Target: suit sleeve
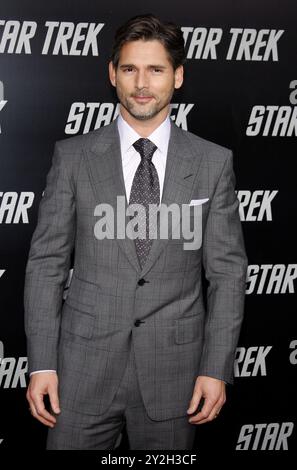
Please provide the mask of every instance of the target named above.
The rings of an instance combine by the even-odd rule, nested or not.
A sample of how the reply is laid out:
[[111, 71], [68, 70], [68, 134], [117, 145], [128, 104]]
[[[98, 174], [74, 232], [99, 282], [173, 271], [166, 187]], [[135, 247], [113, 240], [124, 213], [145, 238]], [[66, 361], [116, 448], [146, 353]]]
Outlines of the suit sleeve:
[[203, 245], [203, 263], [208, 284], [207, 291], [207, 312], [204, 331], [204, 339], [199, 374], [213, 377], [223, 380], [229, 384], [233, 384], [233, 370], [235, 354], [244, 313], [244, 303], [248, 262], [246, 254], [241, 223], [239, 215], [239, 203], [235, 191], [235, 177], [233, 169], [233, 151], [228, 151], [212, 200], [204, 234]]
[[24, 298], [25, 330], [27, 338], [28, 368], [29, 373], [39, 370], [57, 369], [57, 348], [59, 336], [63, 291], [65, 283], [68, 277], [72, 250], [74, 245], [76, 227], [75, 226], [75, 203], [73, 182], [68, 174], [66, 162], [59, 148], [60, 144], [56, 143], [52, 160], [52, 165], [47, 175], [45, 191], [39, 205], [37, 225], [32, 237], [25, 273]]

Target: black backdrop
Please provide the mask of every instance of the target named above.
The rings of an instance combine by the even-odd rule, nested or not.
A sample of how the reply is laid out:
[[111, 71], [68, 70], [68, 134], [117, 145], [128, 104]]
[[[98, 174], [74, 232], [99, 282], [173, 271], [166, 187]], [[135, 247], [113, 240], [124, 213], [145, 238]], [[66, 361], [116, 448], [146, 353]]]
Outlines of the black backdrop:
[[[85, 132], [109, 123], [116, 117], [118, 101], [114, 89], [109, 82], [107, 65], [113, 36], [116, 28], [132, 15], [151, 12], [165, 19], [174, 21], [183, 29], [187, 52], [184, 86], [173, 97], [172, 118], [184, 128], [233, 150], [238, 195], [249, 263], [245, 315], [235, 365], [235, 385], [228, 388], [227, 402], [216, 422], [197, 427], [196, 449], [245, 450], [280, 451], [294, 451], [296, 407], [296, 366], [297, 362], [296, 297], [297, 260], [296, 253], [296, 207], [295, 184], [296, 175], [297, 93], [296, 51], [297, 43], [297, 6], [294, 0], [249, 0], [151, 1], [142, 8], [137, 0], [101, 2], [97, 0], [37, 2], [33, 0], [0, 0], [0, 218], [1, 230], [0, 263], [1, 313], [0, 322], [0, 394], [1, 400], [0, 449], [44, 449], [46, 428], [31, 418], [25, 398], [27, 361], [23, 321], [23, 296], [24, 274], [31, 237], [37, 221], [37, 212], [56, 140]], [[64, 27], [76, 31], [76, 43], [69, 39], [59, 48], [58, 35]], [[128, 448], [125, 431], [119, 444], [122, 449]], [[47, 34], [53, 26], [53, 33], [45, 51]], [[85, 31], [93, 32], [91, 44]]]

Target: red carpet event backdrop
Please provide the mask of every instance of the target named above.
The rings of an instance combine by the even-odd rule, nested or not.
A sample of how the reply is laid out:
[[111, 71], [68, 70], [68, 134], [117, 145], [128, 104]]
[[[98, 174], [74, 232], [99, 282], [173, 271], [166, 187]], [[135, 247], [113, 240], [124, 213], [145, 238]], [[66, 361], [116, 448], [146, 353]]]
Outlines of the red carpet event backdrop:
[[[51, 162], [55, 141], [94, 130], [112, 122], [118, 114], [119, 105], [115, 91], [108, 79], [108, 62], [114, 33], [118, 26], [135, 14], [154, 13], [162, 19], [176, 22], [183, 31], [187, 55], [183, 88], [174, 92], [170, 115], [178, 126], [233, 150], [236, 188], [249, 263], [246, 287], [245, 316], [234, 364], [235, 384], [227, 387], [227, 401], [217, 421], [197, 426], [195, 450], [224, 451], [293, 451], [296, 437], [296, 384], [297, 352], [296, 307], [297, 271], [296, 241], [297, 73], [297, 3], [289, 0], [251, 0], [151, 1], [142, 6], [137, 0], [117, 1], [81, 0], [41, 2], [30, 0], [0, 0], [0, 217], [1, 231], [0, 281], [1, 297], [0, 338], [0, 394], [1, 398], [0, 449], [44, 449], [46, 428], [31, 417], [25, 397], [28, 382], [23, 300], [24, 275], [30, 242], [37, 220], [37, 213]], [[124, 432], [118, 445], [127, 450], [127, 438]], [[70, 271], [64, 294], [65, 299], [71, 276]]]

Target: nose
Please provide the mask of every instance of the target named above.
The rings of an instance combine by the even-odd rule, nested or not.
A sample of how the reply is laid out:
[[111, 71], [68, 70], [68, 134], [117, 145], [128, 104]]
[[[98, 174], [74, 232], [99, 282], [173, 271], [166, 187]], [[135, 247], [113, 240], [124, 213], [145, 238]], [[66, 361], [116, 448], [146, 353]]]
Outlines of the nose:
[[145, 70], [139, 70], [136, 75], [136, 81], [135, 85], [138, 89], [142, 89], [143, 88], [148, 87], [149, 83], [148, 82], [148, 76]]

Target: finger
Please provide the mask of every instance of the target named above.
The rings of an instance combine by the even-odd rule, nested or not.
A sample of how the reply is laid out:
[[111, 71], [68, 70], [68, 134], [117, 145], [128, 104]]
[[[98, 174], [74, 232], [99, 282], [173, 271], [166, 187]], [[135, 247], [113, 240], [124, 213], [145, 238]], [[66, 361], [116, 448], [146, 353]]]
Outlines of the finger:
[[48, 390], [49, 398], [51, 406], [52, 409], [54, 413], [59, 414], [61, 410], [60, 410], [58, 394], [57, 390], [57, 386], [52, 387], [54, 388]]
[[194, 391], [192, 398], [190, 402], [189, 409], [188, 407], [187, 413], [190, 414], [194, 413], [197, 408], [202, 397], [202, 391], [200, 390], [196, 390], [198, 391]]
[[54, 424], [51, 422], [43, 418], [38, 414], [35, 406], [32, 400], [29, 401], [30, 405], [30, 409], [32, 416], [43, 424], [48, 426], [52, 428], [54, 427]]
[[189, 420], [190, 423], [192, 423], [196, 424], [201, 421], [207, 419], [213, 409], [216, 405], [218, 401], [219, 400], [214, 401], [209, 398], [206, 398], [203, 406], [200, 412], [199, 412], [194, 416], [192, 416]]
[[205, 419], [203, 419], [196, 424], [202, 424], [208, 422], [209, 422], [215, 419], [219, 416], [220, 410], [221, 408], [216, 406], [211, 412], [207, 418]]
[[37, 413], [40, 417], [44, 419], [53, 423], [56, 423], [56, 418], [46, 410], [43, 399], [43, 395], [41, 394], [37, 395], [36, 395], [35, 399], [33, 398], [34, 405]]

